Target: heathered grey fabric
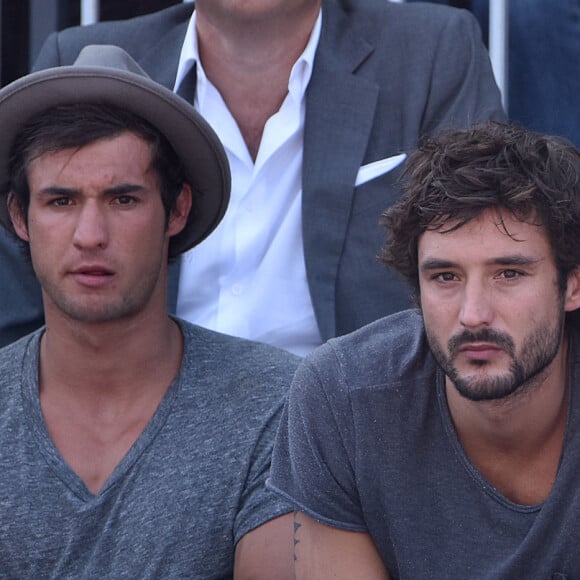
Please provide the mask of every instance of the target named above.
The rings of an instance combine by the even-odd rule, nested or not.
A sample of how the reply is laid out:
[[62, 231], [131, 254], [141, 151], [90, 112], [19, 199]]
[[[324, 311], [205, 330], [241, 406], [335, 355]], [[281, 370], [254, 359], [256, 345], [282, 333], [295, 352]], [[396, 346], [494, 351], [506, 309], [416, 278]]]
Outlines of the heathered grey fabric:
[[409, 311], [378, 321], [346, 337], [333, 340], [310, 356], [298, 370], [284, 414], [272, 461], [271, 485], [298, 507], [324, 523], [344, 529], [370, 532], [393, 579], [498, 580], [571, 580], [580, 578], [580, 341], [576, 330], [571, 337], [570, 358], [571, 403], [563, 455], [553, 490], [544, 504], [532, 506], [517, 505], [505, 498], [482, 477], [465, 454], [453, 428], [444, 390], [444, 376], [430, 353], [419, 313]]
[[97, 495], [92, 495], [73, 471], [65, 464], [48, 435], [39, 404], [37, 379], [39, 331], [0, 351], [0, 579], [86, 579], [90, 578], [139, 579], [219, 579], [232, 577], [234, 545], [247, 532], [269, 520], [290, 510], [289, 504], [265, 488], [264, 481], [269, 471], [272, 442], [279, 420], [283, 399], [298, 359], [271, 347], [228, 337], [180, 322], [186, 340], [181, 372], [168, 391], [147, 427]]

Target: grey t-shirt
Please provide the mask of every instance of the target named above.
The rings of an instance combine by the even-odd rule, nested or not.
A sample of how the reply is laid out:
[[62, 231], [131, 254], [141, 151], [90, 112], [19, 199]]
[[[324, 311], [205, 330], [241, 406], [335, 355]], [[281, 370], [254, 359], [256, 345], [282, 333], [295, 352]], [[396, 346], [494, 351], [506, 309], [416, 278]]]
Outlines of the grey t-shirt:
[[182, 368], [148, 425], [97, 495], [92, 494], [63, 460], [49, 436], [42, 415], [38, 394], [38, 359], [39, 331], [0, 351], [0, 579], [164, 578], [213, 579], [232, 578], [234, 545], [246, 533], [265, 522], [291, 510], [289, 504], [265, 488], [264, 482], [269, 470], [272, 445], [286, 391], [298, 361], [297, 357], [264, 345], [232, 338], [180, 322], [185, 339]]
[[548, 499], [540, 505], [517, 505], [491, 486], [470, 461], [459, 442], [449, 412], [444, 389], [444, 376], [429, 351], [420, 315], [410, 310], [381, 320], [345, 337], [333, 340], [306, 359], [297, 372], [284, 413], [272, 461], [270, 485], [306, 513], [331, 526], [370, 533], [393, 579], [580, 580], [580, 352], [577, 331], [571, 332], [570, 363], [570, 407], [565, 444], [557, 477]]

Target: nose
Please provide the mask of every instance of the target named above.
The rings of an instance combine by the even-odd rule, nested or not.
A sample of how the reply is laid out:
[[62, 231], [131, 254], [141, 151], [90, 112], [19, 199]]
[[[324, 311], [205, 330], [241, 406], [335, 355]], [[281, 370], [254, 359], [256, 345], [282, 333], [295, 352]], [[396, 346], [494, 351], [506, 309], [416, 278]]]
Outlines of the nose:
[[469, 281], [464, 287], [464, 291], [460, 314], [460, 323], [467, 328], [476, 328], [491, 325], [494, 314], [493, 298], [490, 289], [480, 281]]
[[82, 205], [77, 214], [73, 242], [78, 249], [85, 249], [104, 248], [108, 242], [108, 231], [107, 222], [104, 209], [96, 202], [91, 201]]

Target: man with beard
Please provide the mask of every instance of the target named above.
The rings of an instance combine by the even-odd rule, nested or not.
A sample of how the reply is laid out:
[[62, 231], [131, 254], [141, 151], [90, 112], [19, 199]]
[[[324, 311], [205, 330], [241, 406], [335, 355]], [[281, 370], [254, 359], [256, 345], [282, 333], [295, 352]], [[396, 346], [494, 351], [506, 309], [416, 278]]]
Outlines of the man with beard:
[[4, 184], [0, 197], [0, 218], [4, 227], [20, 239], [41, 284], [46, 326], [0, 351], [0, 577], [8, 579], [112, 578], [279, 579], [291, 578], [292, 506], [265, 488], [273, 443], [286, 392], [298, 358], [272, 347], [212, 332], [167, 315], [166, 289], [168, 262], [202, 241], [217, 226], [228, 204], [230, 177], [226, 155], [211, 127], [184, 100], [151, 80], [125, 52], [114, 46], [87, 46], [73, 66], [51, 69], [24, 77], [0, 91], [0, 182]]
[[277, 440], [269, 485], [295, 504], [295, 565], [297, 578], [337, 579], [360, 578], [464, 579], [469, 578], [577, 578], [580, 567], [580, 492], [577, 473], [580, 456], [580, 332], [574, 319], [580, 302], [580, 154], [570, 143], [507, 125], [489, 123], [424, 141], [409, 160], [403, 198], [383, 214], [389, 237], [381, 258], [413, 284], [419, 310], [396, 314], [326, 344], [306, 359], [297, 372]]

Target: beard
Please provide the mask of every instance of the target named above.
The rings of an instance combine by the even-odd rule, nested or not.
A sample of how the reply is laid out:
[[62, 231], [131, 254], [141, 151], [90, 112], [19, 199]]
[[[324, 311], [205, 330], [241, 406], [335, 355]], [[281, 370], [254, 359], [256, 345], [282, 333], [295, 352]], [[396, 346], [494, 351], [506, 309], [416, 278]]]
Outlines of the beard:
[[[541, 379], [543, 373], [555, 359], [562, 343], [565, 315], [562, 307], [556, 321], [552, 326], [548, 323], [538, 326], [524, 339], [519, 353], [516, 353], [515, 341], [506, 333], [487, 328], [474, 332], [466, 330], [452, 337], [448, 342], [447, 352], [445, 352], [440, 342], [433, 333], [427, 330], [427, 338], [433, 355], [460, 394], [465, 398], [472, 401], [488, 401], [504, 399], [516, 393], [523, 394]], [[471, 365], [478, 368], [472, 373], [460, 373], [453, 363], [462, 345], [473, 342], [483, 342], [497, 345], [508, 355], [511, 361], [505, 373], [493, 375], [485, 373], [486, 367], [491, 365], [488, 361], [471, 361]]]

